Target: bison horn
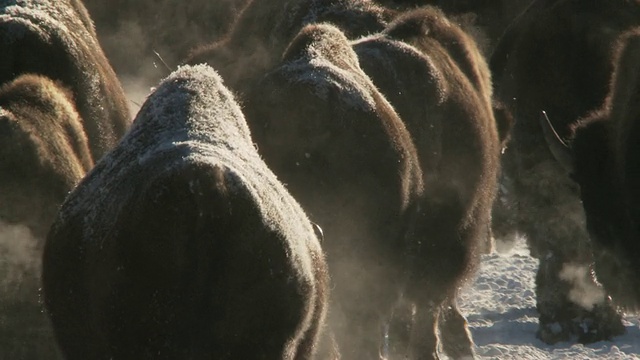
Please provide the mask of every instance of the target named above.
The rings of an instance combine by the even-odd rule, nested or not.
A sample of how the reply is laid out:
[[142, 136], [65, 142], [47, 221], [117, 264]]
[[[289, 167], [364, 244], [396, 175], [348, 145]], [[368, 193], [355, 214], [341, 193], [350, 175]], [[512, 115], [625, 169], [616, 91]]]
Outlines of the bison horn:
[[573, 167], [572, 152], [570, 147], [558, 134], [554, 128], [545, 111], [541, 111], [540, 121], [544, 136], [550, 151], [554, 157], [566, 171], [570, 173], [573, 172]]
[[170, 73], [174, 72], [173, 71], [173, 69], [169, 66], [158, 52], [154, 50], [152, 50], [155, 55], [158, 59], [166, 68], [169, 72]]
[[323, 231], [321, 227], [317, 224], [313, 222], [311, 222], [313, 229], [320, 242], [322, 243], [324, 239]]

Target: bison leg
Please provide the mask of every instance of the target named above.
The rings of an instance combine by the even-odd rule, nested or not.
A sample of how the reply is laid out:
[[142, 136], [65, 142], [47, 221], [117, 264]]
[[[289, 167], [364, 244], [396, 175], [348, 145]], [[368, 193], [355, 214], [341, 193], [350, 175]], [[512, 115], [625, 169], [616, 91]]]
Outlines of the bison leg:
[[[472, 224], [465, 224], [467, 213], [462, 203], [457, 201], [458, 192], [452, 191], [447, 201], [441, 201], [441, 197], [431, 195], [431, 200], [427, 205], [416, 234], [422, 235], [424, 241], [418, 241], [418, 257], [412, 268], [412, 279], [409, 283], [408, 291], [412, 300], [416, 303], [417, 309], [411, 343], [412, 355], [416, 359], [438, 359], [437, 352], [441, 350], [453, 359], [473, 358], [473, 341], [467, 327], [467, 322], [457, 308], [456, 299], [458, 289], [463, 285], [464, 279], [470, 276], [478, 265], [480, 249], [488, 234], [489, 225], [486, 221], [488, 214], [488, 207], [478, 206], [476, 212], [470, 217], [477, 220]], [[448, 188], [444, 186], [439, 189]]]
[[[345, 313], [345, 322], [336, 336], [340, 352], [343, 359], [379, 359], [381, 356], [381, 349], [383, 334], [384, 323], [381, 314], [381, 309], [378, 311], [371, 311], [365, 308], [357, 309], [349, 305], [341, 307]], [[367, 302], [363, 297], [360, 304]]]
[[424, 279], [416, 279], [410, 282], [406, 292], [407, 299], [413, 303], [412, 314], [412, 320], [409, 341], [407, 349], [407, 358], [413, 360], [432, 360], [439, 359], [438, 354], [438, 345], [440, 341], [438, 331], [438, 323], [440, 316], [442, 304], [446, 302], [446, 296], [442, 296], [442, 284], [435, 285], [431, 282]]
[[386, 345], [386, 355], [388, 359], [401, 359], [407, 356], [415, 312], [415, 306], [402, 299], [399, 302], [394, 308], [389, 320], [389, 325], [385, 335]]
[[413, 360], [422, 360], [439, 359], [438, 350], [440, 350], [451, 359], [474, 359], [473, 342], [467, 326], [466, 320], [459, 311], [455, 301], [449, 301], [447, 306], [441, 307], [418, 307], [414, 308], [413, 319], [411, 330], [409, 352], [409, 358]]
[[381, 356], [384, 322], [397, 297], [397, 280], [396, 273], [391, 271], [387, 261], [379, 254], [369, 253], [367, 257], [355, 255], [338, 260], [334, 258], [333, 262], [329, 264], [332, 271], [332, 281], [335, 287], [331, 294], [332, 300], [332, 306], [329, 315], [329, 322], [335, 336], [342, 359], [377, 359]]
[[537, 308], [540, 314], [538, 336], [543, 341], [550, 344], [575, 338], [580, 342], [587, 343], [609, 339], [614, 336], [621, 334], [624, 330], [620, 317], [607, 299], [607, 295], [595, 281], [590, 270], [590, 265], [593, 261], [592, 251], [585, 225], [584, 212], [578, 196], [578, 189], [565, 174], [561, 173], [562, 169], [553, 161], [536, 162], [542, 155], [531, 155], [525, 158], [521, 152], [517, 176], [513, 176], [517, 202], [516, 215], [518, 219], [518, 226], [526, 235], [531, 254], [541, 260], [536, 279]]
[[438, 321], [438, 328], [440, 333], [441, 345], [441, 350], [451, 359], [474, 359], [473, 345], [474, 345], [468, 329], [467, 321], [458, 309], [456, 300], [452, 299], [449, 305], [444, 307], [441, 311]]
[[438, 338], [436, 330], [439, 311], [436, 309], [429, 307], [416, 307], [416, 312], [414, 318], [414, 322], [412, 327], [409, 354], [409, 359], [416, 360], [434, 360], [439, 359], [437, 351]]
[[540, 314], [540, 326], [536, 336], [543, 341], [550, 344], [575, 338], [581, 343], [590, 343], [605, 340], [609, 340], [614, 336], [624, 333], [621, 317], [615, 310], [606, 296], [604, 291], [593, 279], [589, 267], [583, 264], [573, 263], [554, 254], [548, 254], [541, 262], [536, 278], [536, 283], [538, 295], [537, 307]]
[[365, 311], [358, 311], [357, 309], [341, 307], [345, 314], [344, 323], [334, 326], [335, 332], [335, 338], [341, 359], [379, 359], [383, 325], [382, 318], [376, 314]]
[[315, 359], [334, 360], [340, 360], [342, 359], [338, 343], [335, 336], [333, 332], [325, 330], [323, 332], [318, 345], [318, 350], [315, 355]]
[[[474, 359], [473, 343], [465, 318], [459, 311], [454, 299], [449, 305], [442, 308], [438, 313], [437, 325], [439, 349], [451, 359]], [[413, 331], [413, 326], [414, 321], [432, 321], [430, 318], [425, 320], [424, 313], [421, 319], [416, 316], [417, 315], [415, 306], [405, 303], [401, 306], [397, 306], [391, 318], [389, 329], [389, 345], [388, 347], [389, 359], [399, 359], [406, 358], [409, 351], [409, 344]], [[425, 335], [425, 329], [420, 329], [419, 324], [413, 336], [431, 338], [436, 335], [431, 333], [431, 325], [427, 326], [429, 333]], [[433, 350], [414, 350], [415, 353], [427, 353]], [[412, 359], [421, 357], [413, 355]], [[425, 347], [429, 347], [428, 341]]]

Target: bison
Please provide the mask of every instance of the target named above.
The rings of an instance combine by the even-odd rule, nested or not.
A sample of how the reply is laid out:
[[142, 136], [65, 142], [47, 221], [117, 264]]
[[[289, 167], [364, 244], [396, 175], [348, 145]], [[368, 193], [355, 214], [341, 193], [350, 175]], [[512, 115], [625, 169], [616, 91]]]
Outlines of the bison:
[[68, 0], [28, 1], [5, 0], [0, 2], [0, 45], [3, 55], [0, 59], [0, 85], [10, 81], [21, 74], [32, 73], [42, 75], [59, 82], [70, 90], [77, 110], [88, 138], [92, 157], [97, 160], [117, 142], [131, 122], [128, 103], [123, 90], [99, 44], [86, 10], [80, 2]]
[[0, 342], [4, 355], [11, 358], [32, 359], [55, 356], [56, 348], [46, 317], [41, 312], [38, 295], [42, 241], [55, 217], [59, 207], [68, 193], [93, 165], [86, 135], [70, 91], [59, 84], [45, 77], [29, 74], [23, 75], [0, 87], [0, 221], [0, 244], [3, 256], [11, 257], [3, 260], [1, 284], [2, 282], [1, 312], [5, 321], [0, 331], [2, 335]]
[[61, 348], [68, 359], [308, 359], [313, 355], [326, 310], [328, 291], [328, 275], [319, 239], [305, 213], [263, 162], [255, 149], [241, 109], [216, 72], [206, 65], [180, 68], [163, 81], [142, 107], [129, 131], [115, 149], [103, 158], [67, 198], [47, 238], [43, 260], [43, 280], [44, 302], [49, 313]]
[[41, 312], [38, 295], [40, 262], [44, 239], [62, 201], [100, 156], [117, 141], [131, 121], [125, 96], [96, 39], [91, 20], [82, 4], [78, 0], [33, 1], [0, 1], [0, 101], [0, 252], [3, 256], [0, 278], [1, 285], [0, 316], [5, 320], [0, 327], [0, 347], [4, 356], [11, 358], [55, 358], [55, 345], [47, 318]]
[[[434, 312], [446, 354], [454, 358], [473, 356], [471, 336], [466, 331], [466, 322], [455, 304], [457, 293], [478, 265], [482, 247], [491, 241], [490, 214], [496, 191], [500, 152], [510, 125], [508, 114], [500, 112], [493, 113], [491, 77], [487, 63], [472, 38], [435, 7], [428, 7], [408, 12], [400, 16], [382, 32], [353, 42], [361, 66], [398, 112], [414, 141], [424, 176], [425, 192], [420, 226], [428, 236], [415, 261], [421, 263], [421, 273], [424, 278], [417, 278], [405, 296], [416, 301], [419, 311]], [[415, 291], [429, 294], [428, 298], [420, 298]], [[424, 326], [430, 326], [433, 332], [433, 323], [424, 322]]]
[[[345, 358], [378, 358], [384, 322], [391, 321], [390, 337], [403, 338], [397, 352], [412, 358], [428, 359], [437, 357], [439, 331], [444, 339], [444, 349], [451, 357], [472, 356], [472, 342], [466, 329], [466, 322], [455, 306], [456, 290], [477, 265], [480, 246], [489, 235], [490, 210], [496, 186], [500, 144], [491, 107], [490, 76], [483, 58], [459, 58], [460, 52], [450, 55], [451, 50], [429, 38], [433, 62], [419, 48], [419, 37], [442, 30], [475, 51], [474, 43], [445, 20], [441, 12], [430, 7], [401, 16], [382, 33], [351, 43], [337, 27], [327, 24], [310, 25], [302, 29], [288, 47], [279, 66], [267, 75], [246, 98], [246, 113], [260, 150], [267, 162], [282, 179], [314, 220], [323, 225], [328, 238], [324, 244], [334, 287], [330, 325], [337, 339], [339, 351]], [[450, 77], [443, 78], [441, 73], [455, 61], [461, 61]], [[404, 96], [383, 96], [397, 90]], [[458, 140], [468, 143], [469, 148], [461, 148]], [[442, 115], [429, 117], [436, 109]], [[465, 71], [476, 71], [477, 79]], [[436, 59], [449, 58], [435, 65]]]
[[239, 92], [241, 96], [257, 82], [265, 73], [278, 64], [285, 49], [295, 35], [307, 24], [322, 22], [329, 22], [341, 28], [349, 38], [353, 38], [379, 31], [395, 16], [396, 12], [374, 4], [372, 0], [352, 0], [348, 1], [338, 0], [281, 0], [277, 1], [249, 0], [228, 33], [219, 40], [207, 45], [195, 48], [184, 61], [189, 64], [195, 64], [205, 62], [215, 67], [233, 90]]
[[333, 25], [317, 24], [304, 27], [287, 48], [282, 63], [271, 72], [248, 94], [245, 107], [248, 121], [261, 155], [315, 221], [322, 225], [326, 237], [323, 246], [327, 255], [332, 282], [332, 298], [329, 325], [337, 341], [339, 351], [344, 358], [378, 359], [384, 319], [388, 318], [404, 284], [404, 272], [413, 265], [407, 259], [407, 251], [426, 238], [423, 233], [412, 235], [412, 226], [422, 192], [422, 176], [414, 145], [401, 119], [359, 66], [357, 57], [344, 34]]
[[559, 161], [567, 167], [580, 188], [580, 195], [585, 211], [587, 228], [594, 242], [595, 268], [597, 278], [618, 304], [628, 309], [637, 310], [640, 299], [638, 256], [639, 207], [638, 178], [639, 157], [637, 140], [640, 135], [637, 123], [640, 123], [640, 41], [640, 27], [622, 35], [614, 49], [613, 64], [614, 68], [609, 92], [602, 106], [584, 118], [572, 123], [569, 147], [555, 137], [549, 138], [551, 148]]
[[68, 193], [94, 164], [92, 159], [82, 121], [75, 107], [73, 96], [69, 90], [48, 78], [38, 75], [26, 74], [0, 87], [0, 134], [2, 138], [0, 150], [0, 219], [8, 223], [17, 223], [25, 225], [39, 238], [44, 238], [57, 213], [58, 208]]
[[585, 343], [608, 339], [625, 331], [620, 318], [592, 271], [593, 249], [588, 233], [578, 187], [559, 163], [553, 157], [546, 143], [539, 120], [541, 111], [546, 111], [560, 137], [567, 138], [575, 121], [599, 107], [606, 97], [613, 68], [611, 60], [614, 42], [620, 34], [640, 22], [640, 4], [636, 1], [617, 0], [603, 1], [540, 0], [534, 2], [505, 32], [491, 58], [490, 65], [494, 78], [495, 92], [514, 114], [515, 124], [511, 135], [512, 141], [504, 156], [502, 181], [505, 190], [494, 212], [494, 231], [500, 239], [517, 231], [525, 235], [532, 254], [541, 260], [536, 278], [537, 306], [540, 316], [538, 337], [548, 343], [572, 339]]

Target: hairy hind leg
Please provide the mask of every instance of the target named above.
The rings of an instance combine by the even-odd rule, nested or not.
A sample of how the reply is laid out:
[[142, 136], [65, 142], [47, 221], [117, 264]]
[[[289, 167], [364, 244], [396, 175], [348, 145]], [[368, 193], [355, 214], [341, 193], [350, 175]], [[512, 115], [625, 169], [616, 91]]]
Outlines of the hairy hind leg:
[[478, 249], [487, 234], [488, 227], [481, 223], [463, 227], [466, 212], [459, 202], [452, 196], [453, 201], [441, 202], [435, 201], [427, 205], [415, 233], [417, 246], [415, 260], [410, 267], [410, 278], [406, 290], [407, 298], [416, 304], [409, 351], [411, 359], [437, 359], [441, 341], [445, 350], [452, 354], [469, 354], [473, 357], [473, 344], [463, 316], [459, 313], [455, 301], [457, 290], [462, 284], [464, 279], [475, 269], [479, 260]]
[[[437, 358], [437, 350], [440, 350], [451, 359], [474, 359], [473, 342], [467, 326], [466, 320], [458, 310], [454, 301], [452, 304], [439, 310], [433, 310], [438, 315], [436, 320], [432, 319], [433, 314], [418, 314], [416, 307], [408, 304], [396, 308], [389, 327], [389, 359], [404, 359], [408, 357], [412, 359], [429, 358], [428, 354], [433, 353], [433, 359]], [[409, 345], [413, 336], [414, 341], [421, 342], [420, 338], [428, 339], [422, 348], [413, 347], [410, 351]], [[414, 330], [414, 322], [418, 322]], [[437, 331], [432, 330], [437, 326]]]
[[439, 313], [438, 309], [431, 307], [423, 307], [417, 306], [411, 333], [409, 355], [409, 359], [414, 360], [434, 360], [439, 359], [437, 351], [439, 341], [436, 329]]
[[441, 349], [450, 359], [473, 359], [474, 355], [473, 348], [474, 344], [470, 333], [468, 329], [468, 325], [466, 320], [459, 310], [455, 299], [450, 299], [448, 303], [441, 309], [438, 321], [438, 326]]
[[352, 308], [346, 309], [343, 307], [345, 314], [344, 322], [340, 324], [329, 324], [333, 329], [336, 343], [339, 353], [340, 358], [345, 360], [356, 359], [379, 359], [381, 350], [381, 341], [383, 333], [383, 318], [372, 312], [366, 311], [361, 311]]
[[386, 346], [384, 355], [386, 355], [388, 359], [404, 359], [408, 356], [409, 346], [411, 338], [412, 324], [413, 326], [415, 311], [415, 305], [411, 303], [402, 297], [395, 305], [389, 317], [387, 330], [385, 334]]
[[381, 355], [385, 318], [390, 311], [397, 296], [397, 274], [388, 269], [384, 260], [371, 261], [376, 258], [373, 254], [364, 259], [357, 256], [350, 257], [344, 261], [335, 261], [330, 265], [334, 287], [331, 294], [331, 308], [329, 314], [329, 325], [334, 334], [342, 359], [378, 359]]

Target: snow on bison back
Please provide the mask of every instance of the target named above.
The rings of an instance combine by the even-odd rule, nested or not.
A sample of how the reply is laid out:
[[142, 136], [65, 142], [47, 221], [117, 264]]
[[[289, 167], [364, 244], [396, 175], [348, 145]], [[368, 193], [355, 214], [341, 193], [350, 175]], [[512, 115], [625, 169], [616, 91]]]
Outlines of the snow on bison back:
[[132, 127], [118, 146], [101, 160], [65, 201], [47, 239], [43, 261], [44, 300], [52, 320], [58, 342], [67, 359], [306, 359], [312, 356], [325, 314], [328, 281], [324, 257], [312, 225], [301, 208], [259, 157], [239, 106], [216, 72], [207, 66], [181, 67], [163, 81], [142, 107]]

